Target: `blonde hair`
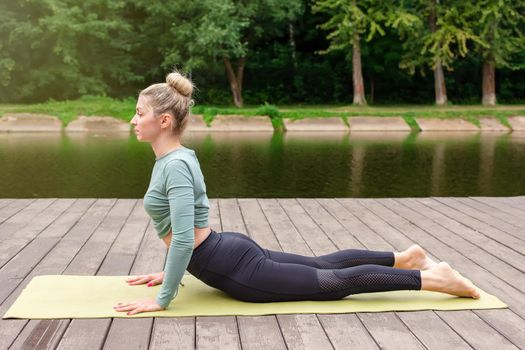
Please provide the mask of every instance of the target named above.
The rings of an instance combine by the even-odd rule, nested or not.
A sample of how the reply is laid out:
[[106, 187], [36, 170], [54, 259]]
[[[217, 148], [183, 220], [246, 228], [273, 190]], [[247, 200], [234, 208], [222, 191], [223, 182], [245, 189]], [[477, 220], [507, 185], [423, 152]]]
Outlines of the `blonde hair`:
[[140, 91], [139, 95], [148, 97], [148, 101], [152, 108], [156, 118], [164, 113], [169, 113], [174, 117], [172, 125], [172, 134], [180, 136], [186, 128], [189, 118], [190, 108], [194, 105], [194, 101], [192, 95], [194, 89], [194, 85], [192, 81], [176, 70], [166, 75], [166, 82], [153, 84]]

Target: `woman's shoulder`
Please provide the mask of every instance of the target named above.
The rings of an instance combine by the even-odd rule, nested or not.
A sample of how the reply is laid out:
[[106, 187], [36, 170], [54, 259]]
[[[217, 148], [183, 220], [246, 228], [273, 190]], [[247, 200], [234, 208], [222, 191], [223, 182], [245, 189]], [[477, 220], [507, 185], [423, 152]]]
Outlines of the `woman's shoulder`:
[[178, 159], [181, 160], [190, 160], [195, 157], [196, 157], [196, 154], [194, 150], [186, 147], [182, 147], [178, 149], [167, 154], [160, 159], [155, 162], [160, 163], [160, 165], [165, 165], [172, 162], [173, 161]]
[[187, 148], [188, 149], [183, 149], [179, 152], [174, 152], [166, 157], [162, 159], [161, 167], [164, 173], [167, 177], [171, 172], [171, 174], [184, 172], [189, 174], [193, 172], [192, 169], [199, 166], [194, 150]]

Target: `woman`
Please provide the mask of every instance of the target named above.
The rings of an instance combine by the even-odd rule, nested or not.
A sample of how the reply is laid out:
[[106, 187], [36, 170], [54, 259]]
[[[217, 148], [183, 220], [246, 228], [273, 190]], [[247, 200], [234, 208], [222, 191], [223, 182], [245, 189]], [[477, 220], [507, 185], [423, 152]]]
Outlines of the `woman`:
[[437, 263], [427, 257], [425, 251], [415, 243], [403, 252], [375, 251], [360, 249], [347, 249], [316, 257], [269, 250], [261, 247], [246, 235], [238, 232], [217, 232], [208, 226], [209, 203], [204, 180], [195, 152], [180, 143], [181, 136], [186, 127], [192, 101], [193, 83], [176, 71], [167, 75], [166, 83], [153, 84], [140, 92], [136, 107], [136, 113], [130, 122], [134, 127], [138, 141], [150, 142], [156, 157], [150, 183], [144, 198], [144, 208], [151, 217], [156, 232], [169, 248], [164, 271], [127, 279], [129, 285], [147, 284], [151, 286], [162, 283], [160, 291], [155, 299], [143, 299], [129, 303], [118, 303], [113, 309], [132, 315], [142, 312], [164, 310], [178, 293], [178, 286], [186, 269], [206, 284], [219, 289], [240, 300], [255, 302], [306, 300], [329, 300], [340, 299], [350, 294], [396, 290], [425, 290], [442, 292], [464, 297], [479, 298], [480, 294], [472, 283], [444, 262]]

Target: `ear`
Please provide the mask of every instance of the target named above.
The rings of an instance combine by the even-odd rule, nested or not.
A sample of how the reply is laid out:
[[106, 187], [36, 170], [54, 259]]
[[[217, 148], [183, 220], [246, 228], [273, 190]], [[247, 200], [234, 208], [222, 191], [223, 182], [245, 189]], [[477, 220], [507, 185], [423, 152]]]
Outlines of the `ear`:
[[170, 114], [166, 113], [163, 113], [160, 118], [161, 128], [166, 128], [170, 127], [170, 123], [173, 123], [174, 121], [173, 119], [172, 121], [172, 116]]

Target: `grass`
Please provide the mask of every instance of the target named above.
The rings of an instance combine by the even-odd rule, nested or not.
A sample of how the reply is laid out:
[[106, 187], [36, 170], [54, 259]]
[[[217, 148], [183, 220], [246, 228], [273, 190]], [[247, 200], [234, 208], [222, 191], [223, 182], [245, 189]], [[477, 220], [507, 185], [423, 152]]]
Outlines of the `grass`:
[[[210, 123], [217, 114], [231, 114], [248, 116], [263, 115], [270, 116], [275, 127], [279, 129], [282, 125], [282, 118], [335, 117], [342, 117], [346, 124], [349, 118], [356, 116], [401, 116], [412, 127], [417, 129], [417, 124], [414, 118], [462, 118], [479, 126], [478, 116], [490, 116], [498, 118], [502, 124], [510, 126], [506, 117], [514, 115], [525, 115], [525, 105], [499, 105], [492, 107], [486, 107], [479, 105], [452, 105], [441, 107], [430, 105], [361, 106], [343, 105], [289, 105], [277, 106], [269, 104], [255, 106], [246, 106], [242, 108], [237, 108], [233, 106], [217, 106], [195, 105], [191, 111], [195, 114], [203, 114], [206, 122]], [[57, 101], [51, 100], [45, 103], [29, 104], [0, 104], [0, 116], [10, 112], [40, 113], [56, 116], [63, 122], [64, 126], [80, 115], [88, 115], [111, 116], [128, 121], [133, 117], [137, 98], [118, 99], [96, 96], [86, 96], [76, 100]]]

